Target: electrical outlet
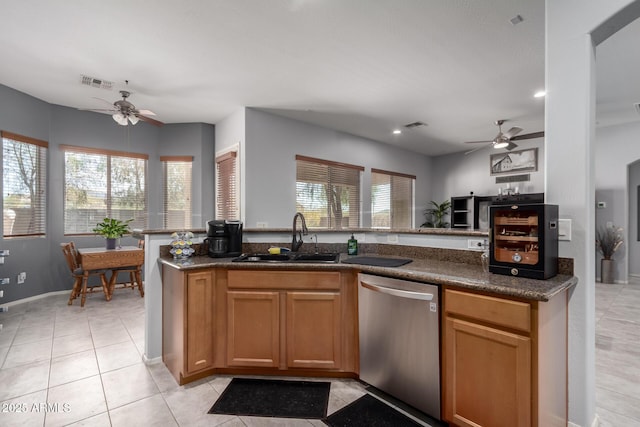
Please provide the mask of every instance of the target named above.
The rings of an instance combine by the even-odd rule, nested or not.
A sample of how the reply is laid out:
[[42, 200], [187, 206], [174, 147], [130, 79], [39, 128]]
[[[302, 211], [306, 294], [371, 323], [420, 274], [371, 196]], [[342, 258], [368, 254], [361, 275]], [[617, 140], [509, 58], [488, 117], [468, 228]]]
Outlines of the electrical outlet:
[[268, 228], [268, 222], [257, 222], [256, 224], [256, 228]]
[[484, 247], [484, 243], [483, 239], [468, 239], [468, 249], [481, 249]]
[[23, 284], [25, 282], [26, 278], [26, 272], [20, 272], [17, 278], [17, 284]]
[[10, 284], [10, 278], [4, 278], [0, 279], [0, 285], [5, 285]]
[[390, 234], [388, 235], [387, 236], [387, 242], [390, 243], [398, 243], [398, 235], [396, 234]]
[[359, 243], [363, 243], [365, 242], [365, 238], [366, 234], [362, 233], [360, 234], [355, 234], [355, 239], [358, 240]]

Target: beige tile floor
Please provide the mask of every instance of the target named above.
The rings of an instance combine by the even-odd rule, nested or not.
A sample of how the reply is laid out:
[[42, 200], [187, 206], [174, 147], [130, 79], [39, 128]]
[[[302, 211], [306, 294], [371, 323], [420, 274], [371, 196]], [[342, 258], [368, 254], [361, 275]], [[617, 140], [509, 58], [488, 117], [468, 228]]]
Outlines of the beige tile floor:
[[640, 425], [640, 278], [632, 278], [628, 284], [596, 284], [596, 405], [601, 427], [636, 427]]
[[[84, 308], [76, 301], [73, 306], [66, 306], [67, 295], [55, 295], [11, 307], [9, 313], [0, 313], [3, 328], [0, 332], [0, 426], [60, 426], [64, 425], [111, 426], [217, 426], [294, 426], [325, 425], [318, 420], [286, 420], [269, 418], [208, 415], [207, 411], [230, 381], [230, 377], [214, 376], [181, 387], [177, 385], [162, 363], [146, 365], [142, 362], [144, 335], [144, 303], [138, 294], [129, 290], [119, 290], [108, 304], [98, 293], [90, 295]], [[635, 278], [628, 284], [596, 284], [596, 404], [601, 427], [640, 426], [640, 279]], [[329, 414], [363, 395], [366, 391], [359, 382], [350, 380], [332, 380]]]
[[[137, 292], [123, 289], [117, 291], [109, 303], [99, 293], [88, 295], [85, 307], [81, 309], [77, 300], [72, 307], [67, 305], [68, 294], [55, 295], [11, 307], [8, 313], [0, 313], [3, 328], [0, 332], [0, 426], [155, 426], [265, 426], [325, 426], [321, 421], [211, 415], [206, 414], [232, 377], [214, 376], [179, 387], [162, 363], [147, 365], [142, 362], [144, 342], [144, 301]], [[333, 412], [362, 396], [366, 391], [362, 384], [354, 380], [332, 380], [328, 414]]]

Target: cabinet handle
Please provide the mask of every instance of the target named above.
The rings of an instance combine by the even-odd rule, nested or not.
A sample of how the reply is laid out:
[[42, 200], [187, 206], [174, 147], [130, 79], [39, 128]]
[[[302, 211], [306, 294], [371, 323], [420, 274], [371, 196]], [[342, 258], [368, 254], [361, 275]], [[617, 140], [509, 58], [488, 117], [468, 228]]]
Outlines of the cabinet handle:
[[206, 359], [204, 359], [202, 360], [197, 361], [196, 360], [195, 365], [198, 365], [206, 363]]
[[424, 300], [429, 301], [433, 299], [433, 294], [420, 292], [400, 290], [401, 289], [390, 288], [378, 285], [375, 285], [361, 281], [361, 286], [370, 290], [391, 295], [400, 297], [413, 299]]

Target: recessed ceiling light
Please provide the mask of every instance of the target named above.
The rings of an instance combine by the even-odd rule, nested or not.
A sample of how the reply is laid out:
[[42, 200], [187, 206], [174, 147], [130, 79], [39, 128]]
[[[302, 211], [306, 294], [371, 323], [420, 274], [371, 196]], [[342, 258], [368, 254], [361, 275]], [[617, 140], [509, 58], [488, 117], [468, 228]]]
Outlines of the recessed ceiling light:
[[402, 131], [398, 129], [394, 129], [396, 130], [393, 130], [393, 134], [398, 135], [402, 133]]
[[546, 91], [542, 90], [537, 92], [534, 94], [534, 97], [538, 98], [546, 96]]

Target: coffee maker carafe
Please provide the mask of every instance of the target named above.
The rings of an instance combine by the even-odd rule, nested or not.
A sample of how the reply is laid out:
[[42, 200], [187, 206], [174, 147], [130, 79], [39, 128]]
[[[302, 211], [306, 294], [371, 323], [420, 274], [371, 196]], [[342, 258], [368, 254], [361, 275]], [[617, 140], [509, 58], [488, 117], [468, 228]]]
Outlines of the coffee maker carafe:
[[223, 257], [227, 256], [228, 251], [229, 237], [227, 233], [227, 228], [224, 220], [214, 220], [208, 222], [207, 238], [205, 242], [208, 242], [208, 255], [211, 257]]

